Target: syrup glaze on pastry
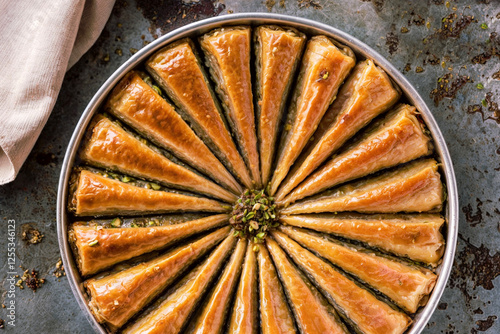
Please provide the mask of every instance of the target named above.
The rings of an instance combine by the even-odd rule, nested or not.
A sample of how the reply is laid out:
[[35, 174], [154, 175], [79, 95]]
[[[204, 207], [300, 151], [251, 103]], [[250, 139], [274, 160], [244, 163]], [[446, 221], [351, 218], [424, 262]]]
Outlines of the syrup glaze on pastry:
[[251, 26], [223, 26], [190, 38], [184, 38], [163, 46], [140, 67], [126, 74], [111, 92], [102, 111], [91, 120], [79, 151], [79, 159], [70, 178], [68, 213], [73, 219], [67, 234], [93, 316], [111, 333], [287, 333], [333, 333], [404, 334], [433, 291], [446, 244], [443, 234], [446, 195], [432, 138], [415, 107], [400, 101], [401, 92], [388, 75], [369, 58], [357, 61], [353, 51], [327, 36], [309, 36], [293, 28], [273, 25]]

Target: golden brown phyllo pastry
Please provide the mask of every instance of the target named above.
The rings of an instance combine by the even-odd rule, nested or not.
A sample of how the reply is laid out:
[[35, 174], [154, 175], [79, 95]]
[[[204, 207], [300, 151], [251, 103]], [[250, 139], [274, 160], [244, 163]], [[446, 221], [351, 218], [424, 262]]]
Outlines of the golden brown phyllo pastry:
[[85, 162], [122, 173], [152, 181], [158, 182], [166, 186], [201, 193], [221, 199], [227, 202], [233, 202], [237, 199], [235, 195], [185, 167], [167, 158], [160, 152], [126, 131], [116, 123], [105, 117], [98, 116], [95, 120], [88, 138], [84, 143], [80, 155]]
[[404, 215], [364, 215], [344, 214], [342, 215], [309, 215], [283, 216], [279, 219], [285, 224], [312, 229], [318, 231], [365, 243], [370, 246], [390, 252], [398, 256], [407, 257], [413, 260], [436, 266], [441, 258], [444, 248], [444, 238], [440, 231], [444, 223], [444, 219], [436, 214]]
[[77, 257], [77, 263], [83, 275], [89, 275], [98, 272], [115, 264], [149, 252], [155, 250], [161, 249], [174, 243], [200, 232], [208, 230], [228, 223], [229, 215], [221, 214], [177, 224], [163, 226], [141, 227], [131, 227], [101, 228], [98, 226], [89, 226], [83, 223], [77, 223], [73, 224], [69, 233], [70, 241], [74, 247]]
[[210, 284], [215, 278], [227, 257], [235, 246], [237, 239], [232, 236], [228, 236], [207, 259], [186, 276], [172, 288], [172, 291], [165, 300], [136, 322], [125, 329], [122, 333], [180, 333], [187, 324], [187, 320], [195, 307], [196, 307]]
[[376, 66], [370, 59], [359, 63], [341, 89], [336, 99], [325, 114], [318, 126], [313, 139], [308, 145], [285, 181], [277, 196], [279, 201], [286, 195], [335, 151], [364, 126], [374, 118], [390, 108], [398, 99], [401, 93], [398, 87], [394, 85], [392, 81], [383, 70]]
[[333, 267], [310, 252], [303, 248], [297, 243], [284, 234], [279, 232], [273, 232], [272, 235], [294, 261], [298, 267], [304, 270], [331, 302], [335, 307], [340, 315], [353, 327], [364, 333], [378, 334], [399, 334], [404, 332], [411, 322], [411, 319], [405, 314], [392, 308], [387, 304], [377, 298], [374, 294], [358, 285], [353, 281]]
[[260, 150], [261, 174], [263, 184], [267, 184], [272, 176], [272, 165], [278, 139], [280, 121], [285, 110], [286, 103], [293, 80], [306, 40], [306, 36], [293, 28], [274, 26], [261, 26], [255, 29], [254, 37], [255, 41], [256, 65], [255, 92], [257, 96], [257, 102], [254, 106], [257, 120], [257, 131], [260, 142]]
[[68, 202], [68, 238], [92, 315], [109, 332], [146, 334], [181, 333], [315, 334], [320, 333], [403, 334], [414, 329], [425, 306], [439, 280], [440, 266], [446, 246], [446, 178], [442, 174], [440, 150], [420, 114], [410, 102], [385, 71], [368, 58], [357, 61], [353, 51], [326, 35], [310, 36], [294, 28], [275, 25], [213, 26], [162, 46], [151, 57], [121, 78], [85, 131], [69, 181]]
[[198, 316], [193, 320], [188, 328], [187, 332], [211, 334], [212, 333], [220, 333], [222, 331], [231, 302], [233, 293], [238, 284], [238, 280], [245, 254], [247, 243], [246, 239], [240, 239], [237, 244], [235, 249], [216, 285], [212, 290], [204, 306]]
[[280, 230], [302, 245], [323, 257], [350, 274], [354, 276], [388, 297], [398, 305], [411, 313], [415, 312], [420, 305], [425, 305], [427, 296], [435, 285], [436, 275], [429, 270], [379, 255], [362, 248], [350, 246], [333, 240], [329, 240], [305, 230], [289, 227], [281, 226]]
[[270, 194], [274, 195], [282, 181], [316, 129], [327, 108], [334, 99], [341, 84], [355, 64], [355, 57], [353, 52], [348, 48], [339, 44], [325, 36], [315, 36], [308, 43], [303, 57], [298, 79], [295, 88], [284, 131], [285, 131], [278, 154], [276, 166], [270, 185]]
[[177, 278], [188, 269], [191, 264], [227, 236], [230, 226], [218, 230], [187, 245], [181, 246], [159, 257], [124, 270], [99, 278], [93, 278], [85, 281], [84, 285], [90, 296], [89, 306], [99, 322], [105, 323], [113, 330], [120, 328], [131, 318]]
[[271, 255], [291, 306], [298, 327], [300, 332], [311, 333], [348, 333], [347, 329], [340, 320], [336, 311], [305, 276], [291, 261], [283, 249], [273, 239], [269, 238], [265, 242]]
[[288, 204], [342, 183], [371, 174], [385, 168], [391, 167], [430, 154], [432, 150], [431, 138], [428, 136], [424, 127], [417, 117], [415, 108], [407, 105], [400, 105], [381, 120], [372, 125], [359, 140], [349, 146], [341, 153], [328, 162], [311, 175], [285, 198], [280, 204]]
[[217, 201], [201, 197], [166, 191], [158, 184], [142, 183], [132, 184], [128, 179], [107, 177], [108, 173], [99, 173], [86, 170], [79, 170], [73, 176], [72, 193], [70, 197], [69, 208], [78, 216], [87, 216], [92, 215], [96, 216], [115, 215], [120, 214], [125, 215], [172, 212], [181, 211], [192, 211], [222, 212], [227, 210], [226, 206]]
[[207, 65], [216, 84], [216, 89], [222, 103], [228, 121], [252, 176], [255, 186], [262, 187], [261, 182], [255, 123], [250, 65], [251, 49], [251, 28], [242, 26], [216, 29], [200, 37], [200, 44], [205, 54]]
[[258, 256], [259, 268], [259, 284], [261, 325], [262, 333], [267, 334], [287, 334], [296, 332], [292, 315], [280, 282], [270, 255], [265, 247], [260, 247]]
[[258, 298], [257, 277], [257, 262], [256, 253], [253, 249], [253, 245], [248, 242], [246, 251], [245, 258], [239, 281], [238, 289], [235, 295], [235, 299], [231, 317], [229, 321], [229, 333], [242, 333], [255, 334], [259, 332]]
[[252, 187], [251, 178], [244, 161], [240, 155], [225, 123], [220, 106], [209, 83], [202, 65], [193, 48], [194, 46], [191, 40], [185, 39], [174, 43], [160, 50], [147, 61], [146, 66], [149, 72], [157, 81], [161, 87], [174, 102], [183, 116], [188, 119], [194, 130], [205, 142], [229, 169], [238, 176], [245, 186]]
[[399, 169], [371, 178], [346, 185], [327, 193], [305, 201], [300, 202], [282, 210], [284, 214], [353, 211], [369, 213], [416, 212], [437, 211], [441, 210], [444, 197], [444, 193], [440, 175], [437, 170], [438, 166], [436, 161], [432, 159], [426, 159], [411, 163]]
[[161, 147], [171, 152], [179, 158], [219, 182], [238, 194], [242, 190], [241, 186], [195, 133], [176, 111], [172, 105], [159, 95], [159, 88], [152, 83], [148, 84], [151, 80], [143, 72], [130, 71], [115, 88], [108, 99], [105, 109]]

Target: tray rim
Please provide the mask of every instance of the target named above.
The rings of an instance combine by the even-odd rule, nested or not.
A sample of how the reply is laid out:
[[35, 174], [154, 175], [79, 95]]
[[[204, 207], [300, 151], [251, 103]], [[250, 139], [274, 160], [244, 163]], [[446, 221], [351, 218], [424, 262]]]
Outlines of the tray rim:
[[332, 26], [309, 19], [273, 13], [240, 13], [219, 16], [198, 21], [175, 29], [147, 45], [131, 57], [116, 70], [102, 85], [90, 101], [78, 121], [67, 148], [61, 170], [58, 188], [57, 205], [57, 230], [58, 240], [61, 256], [72, 292], [75, 297], [80, 308], [95, 331], [102, 334], [108, 333], [104, 327], [98, 323], [88, 307], [82, 284], [82, 280], [73, 258], [67, 235], [68, 220], [66, 207], [70, 172], [80, 143], [89, 122], [111, 90], [125, 74], [144, 61], [151, 55], [162, 47], [178, 39], [196, 36], [222, 25], [236, 25], [247, 24], [251, 25], [272, 24], [291, 26], [309, 34], [324, 34], [351, 48], [358, 55], [371, 59], [386, 72], [397, 84], [401, 89], [404, 95], [417, 109], [421, 114], [432, 135], [444, 178], [448, 197], [445, 212], [447, 222], [446, 237], [446, 246], [442, 261], [437, 270], [439, 276], [433, 291], [430, 296], [426, 306], [418, 311], [407, 334], [416, 334], [421, 333], [434, 312], [444, 291], [452, 269], [457, 242], [459, 220], [458, 191], [452, 161], [444, 138], [430, 110], [417, 91], [404, 76], [384, 57], [367, 45], [349, 34]]

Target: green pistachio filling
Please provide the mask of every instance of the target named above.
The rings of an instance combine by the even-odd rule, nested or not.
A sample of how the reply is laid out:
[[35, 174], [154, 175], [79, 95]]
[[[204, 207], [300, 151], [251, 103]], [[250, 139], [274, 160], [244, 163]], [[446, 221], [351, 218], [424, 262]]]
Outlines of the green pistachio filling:
[[264, 189], [260, 190], [247, 190], [241, 196], [234, 205], [230, 222], [234, 229], [234, 235], [241, 238], [247, 238], [255, 243], [262, 243], [270, 230], [279, 225], [277, 211], [274, 202], [274, 198], [267, 195]]

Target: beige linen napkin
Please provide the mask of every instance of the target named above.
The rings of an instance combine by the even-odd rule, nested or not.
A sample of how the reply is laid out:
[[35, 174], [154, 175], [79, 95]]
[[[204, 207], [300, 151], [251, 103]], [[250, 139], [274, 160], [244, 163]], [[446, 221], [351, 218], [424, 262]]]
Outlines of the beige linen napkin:
[[96, 40], [108, 19], [115, 0], [0, 0], [0, 64], [1, 68], [0, 83], [0, 184], [5, 184], [13, 180], [33, 147], [54, 106], [66, 71], [77, 62]]

